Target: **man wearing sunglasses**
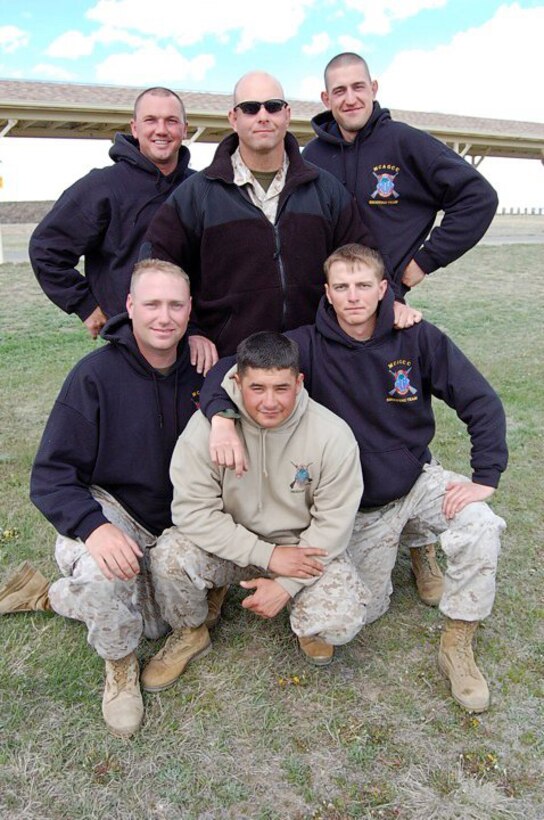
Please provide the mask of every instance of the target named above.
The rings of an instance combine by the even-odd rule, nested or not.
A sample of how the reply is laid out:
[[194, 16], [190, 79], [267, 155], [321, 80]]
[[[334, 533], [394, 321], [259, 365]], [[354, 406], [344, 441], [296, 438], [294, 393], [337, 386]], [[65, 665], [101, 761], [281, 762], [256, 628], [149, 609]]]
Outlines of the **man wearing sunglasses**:
[[279, 81], [264, 72], [251, 72], [238, 80], [228, 118], [234, 132], [219, 144], [211, 165], [174, 192], [156, 214], [144, 240], [141, 257], [161, 258], [183, 266], [191, 278], [193, 297], [193, 320], [203, 335], [215, 343], [220, 355], [233, 354], [241, 339], [261, 330], [283, 331], [312, 322], [323, 287], [322, 265], [330, 252], [346, 242], [361, 241], [375, 245], [359, 215], [355, 203], [338, 179], [301, 159], [297, 140], [288, 132], [290, 109]]

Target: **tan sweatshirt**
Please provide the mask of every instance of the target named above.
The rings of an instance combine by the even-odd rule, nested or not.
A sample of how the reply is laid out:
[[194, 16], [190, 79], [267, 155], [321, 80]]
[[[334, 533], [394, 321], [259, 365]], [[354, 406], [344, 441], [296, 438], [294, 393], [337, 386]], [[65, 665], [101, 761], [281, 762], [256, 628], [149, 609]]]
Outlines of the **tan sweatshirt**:
[[[329, 555], [321, 559], [325, 564], [346, 551], [363, 488], [358, 445], [348, 425], [327, 409], [310, 399], [304, 387], [300, 392], [293, 413], [277, 428], [265, 429], [256, 424], [246, 413], [238, 387], [230, 377], [235, 368], [226, 375], [223, 386], [239, 409], [241, 417], [235, 424], [248, 452], [249, 470], [238, 480], [232, 470], [216, 467], [210, 460], [208, 447], [210, 424], [201, 412], [194, 413], [173, 451], [170, 474], [173, 485], [172, 520], [187, 538], [204, 550], [241, 566], [254, 565], [266, 570], [275, 545], [296, 544], [326, 549]], [[317, 578], [303, 580], [283, 576], [275, 578], [292, 597]]]

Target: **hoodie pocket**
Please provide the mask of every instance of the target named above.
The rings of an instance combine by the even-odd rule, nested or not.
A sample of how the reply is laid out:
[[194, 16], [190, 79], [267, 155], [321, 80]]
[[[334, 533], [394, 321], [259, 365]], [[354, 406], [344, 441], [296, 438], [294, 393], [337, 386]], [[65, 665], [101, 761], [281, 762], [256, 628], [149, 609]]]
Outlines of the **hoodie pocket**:
[[381, 506], [402, 497], [408, 493], [421, 473], [424, 465], [418, 461], [406, 447], [399, 447], [387, 451], [375, 452], [362, 451], [361, 459], [364, 483], [363, 506]]

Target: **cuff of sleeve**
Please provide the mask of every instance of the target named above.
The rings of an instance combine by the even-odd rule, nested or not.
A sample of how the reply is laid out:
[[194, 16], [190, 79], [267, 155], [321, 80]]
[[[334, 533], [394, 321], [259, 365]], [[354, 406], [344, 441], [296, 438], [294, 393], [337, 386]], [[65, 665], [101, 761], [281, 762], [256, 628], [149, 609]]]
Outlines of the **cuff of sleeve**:
[[84, 541], [99, 527], [110, 522], [103, 514], [101, 511], [93, 511], [82, 520], [74, 530], [73, 537], [78, 538]]
[[249, 559], [250, 559], [248, 563], [259, 567], [266, 570], [270, 561], [275, 545], [265, 541], [258, 539], [250, 553]]
[[491, 487], [496, 489], [498, 487], [500, 478], [500, 474], [493, 470], [482, 471], [473, 473], [472, 478], [473, 483]]
[[92, 294], [89, 292], [87, 296], [78, 304], [74, 311], [83, 323], [90, 315], [91, 315], [98, 306], [98, 304]]
[[422, 248], [415, 253], [413, 257], [415, 261], [424, 272], [424, 273], [428, 275], [436, 270], [440, 267], [426, 249]]
[[291, 578], [283, 577], [275, 577], [274, 579], [293, 599], [296, 595], [305, 585], [296, 581]]
[[239, 412], [232, 408], [225, 408], [214, 413], [211, 415], [217, 415], [221, 417], [233, 420], [238, 419], [241, 417]]

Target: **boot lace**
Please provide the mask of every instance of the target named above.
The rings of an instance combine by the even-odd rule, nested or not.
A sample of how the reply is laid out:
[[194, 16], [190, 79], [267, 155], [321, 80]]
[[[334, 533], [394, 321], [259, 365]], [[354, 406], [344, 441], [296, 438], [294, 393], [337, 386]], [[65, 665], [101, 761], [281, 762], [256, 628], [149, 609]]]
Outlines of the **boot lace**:
[[124, 658], [117, 661], [113, 664], [113, 675], [114, 681], [118, 689], [124, 689], [129, 682], [134, 676], [133, 663], [133, 659], [131, 655], [129, 655]]

